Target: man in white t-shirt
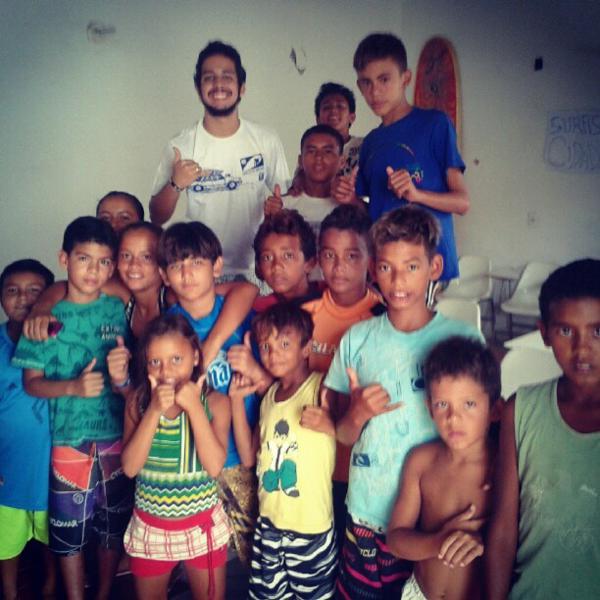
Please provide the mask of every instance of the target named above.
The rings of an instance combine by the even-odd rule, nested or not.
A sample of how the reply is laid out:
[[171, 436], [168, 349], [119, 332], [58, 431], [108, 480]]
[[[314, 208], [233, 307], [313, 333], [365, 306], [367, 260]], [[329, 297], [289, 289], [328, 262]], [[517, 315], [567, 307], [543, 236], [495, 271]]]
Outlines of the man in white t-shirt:
[[246, 74], [236, 49], [219, 41], [212, 41], [200, 52], [193, 80], [205, 110], [203, 120], [184, 130], [167, 144], [155, 176], [150, 203], [150, 215], [153, 223], [162, 225], [173, 215], [180, 193], [185, 191], [187, 195], [187, 218], [202, 221], [216, 233], [223, 247], [224, 275], [252, 275], [254, 266], [253, 239], [262, 218], [264, 201], [276, 184], [287, 188], [289, 173], [282, 144], [278, 136], [272, 131], [239, 117], [238, 105], [245, 91]]

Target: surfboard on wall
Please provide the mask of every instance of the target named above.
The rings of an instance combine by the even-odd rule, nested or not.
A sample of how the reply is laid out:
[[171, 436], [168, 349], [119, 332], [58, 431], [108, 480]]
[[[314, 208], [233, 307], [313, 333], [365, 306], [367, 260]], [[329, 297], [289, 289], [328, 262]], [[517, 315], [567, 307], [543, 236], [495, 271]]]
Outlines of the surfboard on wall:
[[461, 141], [461, 127], [459, 81], [456, 55], [450, 42], [443, 37], [434, 37], [427, 41], [420, 54], [416, 72], [413, 105], [422, 108], [434, 108], [445, 112], [453, 123], [456, 130], [459, 146]]

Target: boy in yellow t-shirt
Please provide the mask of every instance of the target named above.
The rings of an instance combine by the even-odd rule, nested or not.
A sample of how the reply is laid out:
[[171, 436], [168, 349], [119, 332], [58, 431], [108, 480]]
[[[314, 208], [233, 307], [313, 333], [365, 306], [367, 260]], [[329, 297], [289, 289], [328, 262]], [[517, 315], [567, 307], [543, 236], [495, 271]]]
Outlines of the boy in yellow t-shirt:
[[337, 553], [333, 523], [331, 480], [335, 459], [335, 431], [321, 387], [323, 374], [309, 371], [308, 358], [313, 327], [310, 315], [302, 309], [289, 303], [278, 303], [259, 315], [253, 323], [252, 332], [258, 344], [262, 364], [276, 381], [268, 390], [261, 403], [259, 425], [251, 432], [245, 415], [243, 398], [255, 384], [241, 376], [234, 376], [229, 392], [232, 402], [233, 427], [240, 455], [245, 463], [257, 458], [259, 516], [254, 537], [249, 592], [251, 599], [266, 599], [292, 596], [296, 598], [330, 598], [334, 597]]

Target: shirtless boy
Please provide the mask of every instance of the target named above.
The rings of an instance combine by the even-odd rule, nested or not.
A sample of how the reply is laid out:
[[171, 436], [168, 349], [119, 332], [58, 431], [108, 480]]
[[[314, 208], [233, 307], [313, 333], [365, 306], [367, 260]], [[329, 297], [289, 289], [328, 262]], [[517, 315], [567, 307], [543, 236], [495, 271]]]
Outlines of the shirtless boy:
[[489, 350], [476, 340], [454, 336], [442, 342], [432, 350], [425, 364], [425, 376], [428, 406], [442, 439], [419, 446], [411, 452], [405, 464], [398, 496], [388, 528], [387, 542], [392, 552], [402, 558], [415, 561], [414, 572], [403, 588], [402, 600], [477, 600], [482, 598], [483, 571], [480, 556], [484, 553], [481, 530], [489, 508], [488, 477], [494, 453], [488, 437], [489, 426], [500, 394], [500, 377], [499, 366]]

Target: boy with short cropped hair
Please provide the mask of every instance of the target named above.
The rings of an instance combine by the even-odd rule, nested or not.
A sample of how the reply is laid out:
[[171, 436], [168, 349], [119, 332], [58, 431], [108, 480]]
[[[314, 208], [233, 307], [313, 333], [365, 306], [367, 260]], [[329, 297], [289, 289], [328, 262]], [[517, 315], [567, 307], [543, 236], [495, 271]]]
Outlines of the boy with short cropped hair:
[[[48, 546], [48, 467], [50, 460], [50, 437], [48, 405], [46, 400], [29, 396], [24, 390], [22, 370], [10, 365], [25, 318], [41, 292], [54, 281], [54, 276], [45, 266], [33, 259], [22, 259], [9, 264], [0, 275], [1, 305], [9, 320], [0, 326], [0, 482], [0, 568], [3, 597], [11, 600], [17, 598], [17, 578], [20, 556], [29, 540], [34, 539]], [[53, 594], [55, 581], [54, 564], [48, 551], [44, 549], [45, 579], [43, 593], [49, 595]]]
[[61, 327], [57, 335], [44, 342], [35, 342], [22, 337], [15, 352], [13, 364], [24, 369], [24, 389], [33, 396], [49, 399], [52, 444], [49, 500], [50, 548], [59, 558], [67, 595], [71, 598], [82, 598], [84, 591], [83, 549], [94, 531], [98, 537], [99, 585], [96, 598], [108, 598], [122, 548], [122, 539], [132, 508], [131, 484], [122, 471], [120, 460], [123, 419], [123, 399], [109, 387], [106, 361], [108, 352], [128, 336], [123, 304], [119, 299], [103, 295], [100, 290], [113, 273], [117, 239], [110, 225], [94, 217], [79, 217], [66, 228], [59, 260], [68, 275], [67, 296], [51, 310]]
[[382, 124], [368, 135], [361, 146], [358, 174], [355, 183], [349, 177], [341, 180], [333, 195], [339, 201], [346, 201], [355, 194], [369, 197], [369, 212], [374, 220], [390, 210], [409, 204], [417, 204], [427, 210], [439, 220], [442, 230], [438, 252], [443, 256], [444, 268], [440, 278], [442, 282], [458, 277], [458, 260], [451, 214], [465, 214], [469, 208], [469, 198], [463, 175], [465, 167], [457, 147], [456, 134], [448, 117], [440, 111], [417, 108], [408, 103], [406, 92], [413, 73], [407, 68], [406, 50], [401, 40], [390, 33], [372, 33], [362, 40], [356, 50], [353, 63], [358, 77], [357, 84], [369, 107], [382, 120]]
[[322, 221], [329, 212], [339, 205], [331, 196], [331, 184], [343, 163], [343, 139], [337, 131], [328, 125], [316, 125], [303, 132], [300, 147], [301, 151], [298, 160], [303, 171], [303, 191], [297, 195], [282, 195], [279, 186], [275, 188], [274, 195], [266, 199], [264, 208], [266, 216], [273, 214], [284, 208], [297, 210], [311, 226], [316, 236]]
[[284, 209], [266, 217], [256, 233], [253, 244], [255, 255], [255, 268], [257, 277], [267, 283], [274, 293], [257, 298], [253, 307], [255, 311], [260, 312], [281, 300], [301, 304], [317, 297], [322, 293], [318, 283], [309, 281], [309, 275], [316, 265], [316, 237], [309, 224], [297, 211]]
[[428, 212], [416, 207], [405, 207], [386, 214], [371, 227], [369, 238], [376, 280], [387, 305], [387, 313], [354, 325], [343, 336], [324, 384], [339, 395], [338, 402], [349, 407], [336, 426], [338, 440], [352, 448], [347, 500], [348, 522], [337, 589], [344, 597], [376, 599], [399, 593], [404, 579], [408, 578], [409, 566], [401, 564], [391, 553], [385, 542], [385, 534], [396, 493], [397, 485], [405, 456], [413, 447], [436, 437], [435, 427], [423, 400], [423, 362], [430, 349], [438, 342], [453, 335], [480, 337], [478, 332], [463, 322], [455, 321], [430, 311], [425, 304], [425, 295], [429, 282], [438, 278], [442, 270], [443, 260], [436, 250], [439, 237], [439, 225]]
[[[356, 106], [354, 94], [350, 89], [338, 83], [328, 82], [322, 85], [315, 100], [314, 108], [317, 125], [328, 125], [334, 129], [341, 135], [343, 143], [343, 161], [342, 166], [336, 174], [340, 176], [349, 176], [358, 164], [360, 147], [364, 138], [350, 135], [350, 128], [356, 117]], [[305, 189], [305, 173], [300, 160], [289, 193], [294, 196], [302, 193]]]
[[333, 598], [337, 555], [332, 517], [331, 478], [335, 457], [335, 431], [321, 387], [323, 375], [309, 370], [308, 359], [313, 324], [309, 314], [295, 305], [280, 302], [256, 317], [252, 326], [253, 335], [258, 345], [263, 365], [276, 381], [268, 390], [261, 403], [259, 424], [253, 431], [245, 417], [242, 400], [245, 388], [240, 375], [235, 379], [230, 390], [234, 426], [244, 441], [244, 452], [250, 462], [258, 459], [257, 470], [259, 481], [259, 517], [253, 543], [249, 596], [252, 600], [279, 598], [318, 599]]
[[485, 558], [487, 595], [488, 599], [571, 598], [590, 600], [600, 597], [600, 512], [599, 508], [600, 472], [598, 465], [600, 457], [600, 259], [582, 259], [554, 270], [542, 286], [539, 298], [541, 318], [538, 324], [545, 344], [551, 348], [563, 373], [559, 378], [520, 388], [509, 400], [502, 414], [498, 468], [494, 491], [494, 509], [489, 530]]
[[[161, 275], [165, 284], [171, 288], [178, 302], [167, 311], [172, 314], [181, 314], [188, 320], [201, 342], [207, 338], [223, 308], [224, 298], [215, 292], [215, 278], [220, 276], [223, 265], [222, 250], [220, 242], [212, 230], [201, 222], [175, 223], [165, 231], [159, 242], [157, 258]], [[248, 561], [255, 514], [255, 493], [256, 485], [253, 473], [242, 465], [232, 430], [229, 434], [226, 463], [221, 476], [221, 485], [226, 512], [233, 517], [234, 541], [238, 554], [243, 563]], [[227, 350], [233, 345], [242, 344], [246, 333], [250, 331], [250, 320], [248, 316], [224, 343], [216, 357], [209, 365], [205, 365], [207, 380], [212, 388], [227, 395], [232, 375], [232, 368], [226, 357]], [[248, 420], [253, 425], [258, 419], [258, 398], [253, 394], [247, 394], [244, 405]]]
[[356, 104], [353, 92], [342, 84], [331, 82], [323, 83], [315, 100], [315, 116], [318, 124], [329, 125], [338, 131], [343, 139], [344, 144], [343, 151], [344, 163], [338, 175], [349, 175], [358, 163], [360, 147], [364, 138], [350, 135], [350, 129], [356, 118]]
[[[326, 217], [321, 225], [319, 240], [319, 262], [327, 288], [321, 297], [302, 306], [311, 314], [314, 326], [309, 358], [309, 369], [326, 373], [344, 333], [356, 323], [370, 318], [383, 309], [380, 296], [367, 285], [367, 276], [370, 264], [368, 245], [368, 233], [371, 223], [368, 213], [357, 205], [340, 205]], [[350, 449], [338, 442], [336, 449], [336, 462], [333, 478], [334, 512], [338, 543], [342, 542], [346, 522], [345, 499], [347, 491]], [[337, 413], [337, 406], [332, 406], [334, 416], [337, 420], [343, 415]]]
[[407, 456], [403, 469], [399, 492], [388, 527], [387, 542], [393, 554], [401, 558], [415, 561], [414, 571], [403, 590], [402, 599], [422, 600], [429, 598], [444, 598], [450, 600], [478, 600], [483, 594], [483, 566], [478, 558], [483, 554], [484, 546], [481, 530], [490, 507], [489, 478], [496, 450], [488, 435], [500, 398], [500, 368], [491, 351], [478, 341], [454, 336], [438, 344], [427, 357], [424, 368], [428, 408], [441, 439], [418, 446]]

